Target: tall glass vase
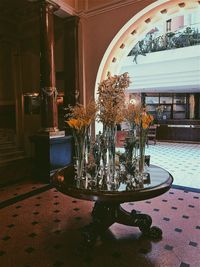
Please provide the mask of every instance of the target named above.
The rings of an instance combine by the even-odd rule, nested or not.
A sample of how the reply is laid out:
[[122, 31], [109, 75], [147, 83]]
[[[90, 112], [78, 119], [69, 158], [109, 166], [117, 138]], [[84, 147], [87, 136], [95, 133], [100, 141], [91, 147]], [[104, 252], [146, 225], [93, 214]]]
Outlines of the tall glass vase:
[[76, 178], [79, 179], [84, 179], [85, 161], [86, 146], [87, 136], [85, 130], [84, 133], [75, 133], [74, 135], [74, 139], [75, 145], [74, 143], [75, 155], [75, 162]]
[[140, 178], [141, 177], [143, 177], [145, 162], [145, 152], [146, 138], [146, 134], [145, 130], [141, 127], [140, 129], [139, 138], [139, 164], [138, 169]]
[[114, 184], [115, 180], [115, 151], [116, 133], [116, 127], [114, 126], [105, 126], [104, 129], [103, 134], [106, 141], [106, 150], [104, 150], [104, 157], [103, 155], [104, 161], [104, 170], [106, 170], [106, 172], [107, 180], [108, 184]]

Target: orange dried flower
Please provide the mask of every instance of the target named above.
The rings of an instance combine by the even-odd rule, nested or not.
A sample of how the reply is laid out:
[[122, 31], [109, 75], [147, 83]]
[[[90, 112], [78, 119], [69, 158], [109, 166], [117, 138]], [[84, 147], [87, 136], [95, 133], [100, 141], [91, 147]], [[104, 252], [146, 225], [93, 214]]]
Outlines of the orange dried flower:
[[96, 103], [94, 101], [90, 101], [86, 107], [81, 104], [77, 104], [76, 106], [72, 107], [70, 105], [69, 109], [70, 113], [68, 116], [70, 118], [66, 122], [70, 127], [78, 131], [80, 131], [84, 128], [88, 128], [92, 122], [96, 117], [97, 107]]

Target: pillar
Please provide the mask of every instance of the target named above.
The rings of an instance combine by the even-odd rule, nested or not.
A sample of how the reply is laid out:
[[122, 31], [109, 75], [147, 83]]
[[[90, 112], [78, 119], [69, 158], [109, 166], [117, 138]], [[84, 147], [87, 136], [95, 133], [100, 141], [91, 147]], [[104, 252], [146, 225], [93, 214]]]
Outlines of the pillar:
[[41, 124], [42, 128], [41, 131], [46, 132], [54, 132], [58, 131], [58, 123], [57, 104], [56, 100], [57, 96], [56, 81], [55, 74], [54, 51], [54, 14], [53, 14], [55, 10], [59, 9], [58, 5], [48, 0], [41, 0], [40, 3], [40, 84], [41, 106]]
[[72, 163], [72, 138], [65, 136], [65, 131], [58, 131], [58, 124], [57, 103], [56, 99], [57, 95], [55, 71], [54, 54], [54, 11], [58, 9], [58, 6], [49, 0], [39, 0], [40, 8], [40, 84], [41, 106], [41, 130], [35, 135], [30, 138], [35, 147], [34, 158], [33, 177], [36, 177], [46, 183], [50, 182], [51, 174], [57, 170], [67, 165]]
[[63, 32], [64, 36], [64, 78], [65, 76], [64, 84], [65, 96], [64, 103], [66, 107], [70, 105], [74, 106], [77, 102], [80, 102], [80, 94], [78, 81], [79, 79], [79, 72], [78, 68], [79, 68], [78, 46], [78, 35], [79, 17], [75, 16], [71, 16], [71, 17], [65, 19], [64, 24], [64, 28]]

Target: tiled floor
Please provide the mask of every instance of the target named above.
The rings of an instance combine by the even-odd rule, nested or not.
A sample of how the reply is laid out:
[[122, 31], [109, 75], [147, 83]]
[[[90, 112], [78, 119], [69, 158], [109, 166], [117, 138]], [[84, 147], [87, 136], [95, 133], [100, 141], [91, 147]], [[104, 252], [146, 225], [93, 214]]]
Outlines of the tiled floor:
[[[62, 266], [67, 267], [99, 266], [110, 267], [129, 267], [133, 266], [140, 267], [200, 267], [200, 194], [181, 190], [173, 189], [161, 196], [150, 200], [123, 204], [124, 208], [130, 211], [135, 209], [151, 215], [153, 220], [153, 224], [162, 228], [163, 232], [163, 239], [156, 242], [142, 236], [140, 232], [137, 228], [116, 224], [112, 225], [102, 238], [98, 240], [95, 248], [83, 249], [81, 242], [80, 228], [91, 221], [91, 211], [93, 206], [92, 202], [74, 199], [58, 192], [53, 188], [39, 194], [33, 189], [36, 194], [20, 201], [20, 195], [15, 197], [17, 202], [4, 207], [0, 210], [0, 267], [45, 267], [49, 266], [56, 267]], [[27, 185], [29, 189], [32, 184], [26, 185], [21, 184], [21, 188], [22, 192], [27, 192]]]
[[45, 186], [44, 183], [39, 182], [35, 181], [25, 180], [24, 181], [16, 182], [15, 184], [2, 187], [0, 187], [0, 203], [7, 200], [15, 197], [20, 196], [34, 190], [37, 190], [44, 187]]
[[[163, 229], [163, 238], [157, 242], [143, 236], [137, 228], [116, 224], [112, 225], [93, 248], [87, 249], [83, 247], [80, 229], [91, 221], [92, 202], [74, 199], [64, 195], [51, 187], [35, 181], [23, 181], [14, 185], [0, 188], [0, 267], [73, 267], [155, 267], [200, 267], [200, 194], [192, 189], [184, 190], [174, 188], [161, 196], [149, 200], [123, 204], [124, 209], [131, 211], [132, 208], [152, 216], [153, 224]], [[176, 185], [186, 186], [194, 188], [200, 188], [200, 145], [158, 143], [154, 145], [150, 145], [146, 152], [151, 155], [151, 163], [165, 168], [174, 175]]]
[[151, 154], [151, 164], [154, 164], [164, 168], [172, 174], [174, 178], [174, 184], [189, 187], [196, 188], [200, 188], [200, 144], [193, 144], [175, 143], [171, 143], [157, 142], [157, 145], [150, 145], [146, 150], [146, 154]]
[[[147, 155], [151, 155], [151, 164], [159, 166], [165, 169], [171, 173], [174, 179], [174, 185], [196, 188], [200, 189], [200, 144], [193, 144], [177, 143], [157, 142], [155, 146], [151, 141], [149, 147], [146, 147], [145, 154]], [[119, 148], [117, 149], [123, 151], [123, 148]]]

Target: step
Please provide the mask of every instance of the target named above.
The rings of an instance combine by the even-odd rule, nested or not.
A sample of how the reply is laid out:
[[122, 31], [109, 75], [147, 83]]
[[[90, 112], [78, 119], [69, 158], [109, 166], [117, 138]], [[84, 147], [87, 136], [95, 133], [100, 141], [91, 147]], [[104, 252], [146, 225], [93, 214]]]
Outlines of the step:
[[10, 146], [7, 145], [7, 146], [2, 147], [4, 146], [1, 147], [0, 145], [0, 155], [7, 152], [15, 152], [15, 151], [20, 149], [16, 148], [17, 147], [12, 145]]
[[0, 128], [0, 134], [10, 135], [14, 135], [15, 133], [15, 131], [11, 129], [4, 129]]
[[24, 179], [28, 179], [31, 177], [32, 173], [32, 161], [30, 158], [26, 157], [22, 156], [24, 157], [19, 157], [14, 160], [6, 161], [3, 162], [5, 163], [0, 163], [0, 174], [1, 172], [0, 179], [0, 186], [6, 185], [8, 184], [12, 184], [17, 181], [23, 180]]
[[4, 129], [0, 128], [0, 143], [1, 143], [5, 140], [12, 141], [10, 140], [15, 140], [16, 133], [15, 132], [13, 129]]
[[5, 140], [10, 140], [8, 136], [0, 136], [0, 142], [4, 141]]
[[3, 148], [6, 147], [4, 148], [9, 147], [16, 147], [16, 145], [11, 141], [7, 141], [3, 143], [0, 143], [0, 148]]
[[1, 161], [1, 160], [8, 159], [16, 159], [14, 158], [24, 156], [24, 152], [22, 151], [10, 151], [0, 154], [0, 163]]
[[20, 160], [24, 160], [22, 159], [27, 158], [23, 155], [20, 155], [16, 156], [15, 154], [15, 157], [6, 158], [4, 159], [0, 159], [0, 167], [6, 166], [12, 164], [10, 163], [14, 163]]

